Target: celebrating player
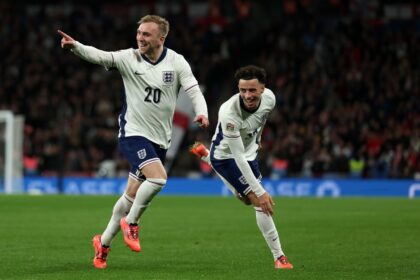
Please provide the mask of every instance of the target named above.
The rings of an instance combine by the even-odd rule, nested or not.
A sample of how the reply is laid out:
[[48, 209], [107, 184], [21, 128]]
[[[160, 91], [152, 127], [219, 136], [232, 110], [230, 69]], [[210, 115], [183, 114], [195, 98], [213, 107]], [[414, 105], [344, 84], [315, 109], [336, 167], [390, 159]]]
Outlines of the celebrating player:
[[195, 120], [203, 129], [209, 125], [208, 119], [207, 106], [203, 95], [188, 63], [183, 56], [164, 46], [165, 39], [169, 31], [169, 24], [167, 20], [155, 15], [147, 15], [140, 19], [136, 37], [138, 49], [128, 49], [112, 52], [103, 51], [93, 47], [84, 45], [63, 32], [59, 30], [61, 37], [61, 48], [69, 49], [76, 55], [89, 62], [101, 65], [108, 69], [117, 69], [122, 76], [124, 87], [123, 107], [119, 119], [119, 148], [130, 163], [131, 167], [125, 192], [115, 204], [111, 218], [104, 232], [100, 235], [94, 235], [93, 242], [95, 253], [93, 263], [96, 268], [106, 268], [106, 261], [112, 239], [117, 234], [120, 227], [123, 233], [125, 242], [130, 249], [136, 252], [141, 250], [139, 239], [139, 220], [153, 198], [166, 185], [167, 175], [163, 165], [171, 139], [173, 117], [178, 93], [181, 85], [192, 101], [196, 115]]
[[266, 73], [264, 69], [251, 65], [237, 69], [235, 76], [240, 92], [222, 104], [219, 111], [217, 128], [213, 137], [210, 152], [202, 143], [197, 143], [192, 147], [191, 151], [203, 160], [209, 163], [228, 188], [242, 201], [248, 205], [252, 204], [255, 208], [257, 224], [267, 243], [273, 255], [275, 268], [284, 269], [292, 269], [293, 265], [289, 262], [282, 249], [279, 236], [272, 217], [273, 213], [273, 202], [271, 197], [265, 190], [261, 184], [261, 175], [256, 158], [263, 127], [270, 112], [275, 108], [275, 97], [273, 92], [265, 87]]

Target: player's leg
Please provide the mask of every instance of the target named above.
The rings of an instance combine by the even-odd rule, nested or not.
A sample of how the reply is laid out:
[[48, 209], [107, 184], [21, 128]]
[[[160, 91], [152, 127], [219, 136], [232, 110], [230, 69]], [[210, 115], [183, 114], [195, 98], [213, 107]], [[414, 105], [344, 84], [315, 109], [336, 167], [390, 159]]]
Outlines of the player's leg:
[[138, 252], [141, 250], [139, 236], [139, 228], [138, 223], [140, 218], [147, 208], [153, 198], [163, 187], [166, 183], [167, 175], [162, 163], [164, 161], [166, 154], [166, 150], [160, 148], [157, 145], [142, 137], [129, 137], [124, 141], [129, 149], [125, 149], [126, 156], [131, 159], [130, 161], [137, 170], [134, 172], [130, 172], [130, 176], [135, 176], [140, 179], [144, 180], [136, 191], [132, 206], [126, 217], [123, 217], [120, 221], [120, 226], [124, 236], [124, 241], [131, 250]]
[[148, 164], [141, 169], [142, 173], [146, 176], [146, 180], [141, 184], [137, 191], [131, 208], [127, 216], [120, 220], [120, 226], [123, 233], [125, 242], [130, 249], [136, 252], [140, 252], [141, 250], [139, 235], [140, 228], [138, 225], [140, 218], [145, 211], [156, 194], [159, 193], [166, 183], [166, 172], [160, 160], [155, 162]]
[[112, 240], [119, 231], [120, 227], [120, 222], [121, 218], [127, 215], [132, 207], [136, 192], [140, 185], [142, 181], [136, 180], [129, 176], [126, 190], [122, 196], [118, 200], [114, 206], [111, 218], [105, 230], [101, 236], [101, 244], [109, 247]]
[[[264, 214], [261, 210], [258, 199], [244, 179], [243, 176], [236, 163], [233, 159], [223, 160], [217, 160], [212, 157], [211, 162], [213, 168], [219, 176], [228, 182], [237, 192], [240, 199], [247, 204], [253, 204], [256, 212], [256, 218], [257, 224], [271, 251], [275, 260], [275, 268], [292, 268], [292, 266], [287, 260], [282, 250], [279, 236], [273, 220], [271, 216]], [[248, 162], [253, 172], [254, 176], [260, 180], [261, 176], [257, 161], [251, 161], [253, 162]], [[280, 259], [282, 262], [286, 261], [286, 264], [280, 263], [282, 267], [279, 267]]]
[[[210, 151], [206, 148], [204, 144], [200, 142], [195, 142], [193, 146], [190, 148], [190, 152], [192, 153], [205, 162], [211, 166], [210, 155]], [[247, 197], [245, 196], [241, 196], [229, 182], [220, 174], [213, 168], [212, 168], [219, 177], [223, 182], [226, 187], [241, 201], [246, 205], [250, 205], [251, 203]]]
[[[224, 181], [228, 182], [235, 190], [239, 199], [247, 204], [253, 204], [256, 211], [257, 224], [273, 254], [275, 260], [283, 254], [280, 244], [278, 234], [271, 216], [264, 214], [261, 210], [258, 199], [251, 189], [247, 182], [244, 180], [243, 176], [236, 163], [233, 159], [221, 160], [212, 159], [212, 167], [221, 178]], [[248, 163], [257, 179], [261, 177], [256, 161]]]
[[141, 216], [147, 208], [152, 200], [156, 194], [160, 192], [166, 183], [167, 175], [163, 165], [160, 160], [150, 163], [143, 167], [141, 171], [146, 178], [146, 179], [141, 185], [138, 189], [131, 209], [126, 218], [126, 222], [134, 224], [138, 222]]
[[106, 268], [107, 264], [106, 261], [108, 254], [110, 250], [109, 248], [111, 244], [112, 240], [118, 232], [120, 228], [120, 219], [128, 213], [132, 205], [133, 201], [133, 197], [127, 194], [134, 189], [138, 188], [141, 182], [135, 180], [129, 177], [126, 190], [124, 194], [118, 199], [113, 208], [112, 215], [104, 232], [100, 235], [95, 235], [92, 241], [95, 252], [95, 256], [93, 260], [93, 263], [96, 268]]
[[277, 230], [273, 219], [271, 215], [268, 215], [262, 212], [259, 203], [257, 196], [251, 191], [247, 195], [247, 196], [253, 205], [256, 212], [256, 219], [258, 227], [266, 241], [267, 244], [271, 251], [275, 261], [275, 267], [283, 269], [289, 269], [293, 268], [292, 264], [288, 262], [288, 261], [283, 251], [281, 246], [280, 237]]
[[238, 192], [233, 185], [220, 174], [215, 170], [213, 169], [218, 176], [223, 182], [224, 184], [232, 193], [234, 195], [242, 202], [246, 205], [251, 205], [251, 203], [248, 197], [247, 196], [243, 196], [239, 193]]

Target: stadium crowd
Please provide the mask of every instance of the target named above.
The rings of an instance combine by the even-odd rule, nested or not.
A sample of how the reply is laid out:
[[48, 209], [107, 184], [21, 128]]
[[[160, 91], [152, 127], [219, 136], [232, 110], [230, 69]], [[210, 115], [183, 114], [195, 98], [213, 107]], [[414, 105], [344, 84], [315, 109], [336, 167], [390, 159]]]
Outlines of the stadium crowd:
[[[211, 129], [203, 133], [191, 126], [179, 150], [177, 160], [169, 173], [174, 176], [188, 176], [192, 170], [211, 177], [211, 171], [188, 154], [188, 148], [196, 139], [209, 143], [216, 124], [219, 105], [237, 90], [231, 79], [235, 68], [248, 64], [256, 64], [265, 68], [268, 74], [268, 87], [275, 92], [277, 100], [276, 111], [270, 116], [263, 134], [261, 169], [264, 175], [274, 178], [287, 177], [309, 177], [420, 178], [420, 19], [383, 21], [383, 7], [377, 7], [376, 16], [365, 16], [363, 6], [350, 4], [357, 1], [255, 1], [245, 0], [223, 1], [211, 0], [207, 1], [185, 1], [180, 4], [169, 4], [164, 1], [121, 2], [117, 4], [89, 1], [81, 5], [43, 1], [23, 6], [0, 0], [0, 53], [2, 60], [0, 71], [0, 110], [9, 110], [25, 116], [24, 161], [26, 175], [65, 175], [126, 176], [127, 164], [119, 154], [117, 147], [118, 115], [121, 109], [122, 81], [118, 74], [88, 63], [83, 64], [75, 57], [64, 52], [60, 47], [57, 29], [73, 34], [83, 43], [96, 46], [104, 50], [114, 50], [136, 46], [133, 31], [139, 18], [144, 14], [157, 13], [167, 18], [172, 25], [166, 45], [183, 54], [192, 65], [194, 74], [205, 89], [204, 94], [208, 103]], [[108, 164], [115, 167], [111, 173], [102, 167]]]

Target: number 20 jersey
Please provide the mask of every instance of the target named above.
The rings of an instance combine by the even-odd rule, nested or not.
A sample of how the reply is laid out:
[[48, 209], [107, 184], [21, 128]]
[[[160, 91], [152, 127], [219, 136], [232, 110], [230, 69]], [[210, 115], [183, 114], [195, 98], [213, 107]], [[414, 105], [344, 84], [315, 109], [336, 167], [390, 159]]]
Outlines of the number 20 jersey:
[[199, 85], [191, 70], [190, 66], [183, 56], [168, 48], [164, 48], [163, 52], [158, 60], [154, 63], [148, 60], [146, 56], [140, 54], [138, 50], [132, 49], [111, 52], [113, 62], [109, 65], [104, 65], [108, 68], [117, 68], [123, 79], [124, 86], [123, 107], [119, 119], [120, 128], [119, 133], [119, 137], [137, 136], [142, 136], [159, 145], [166, 150], [169, 147], [172, 130], [173, 117], [177, 99], [181, 86], [188, 94], [188, 90]]

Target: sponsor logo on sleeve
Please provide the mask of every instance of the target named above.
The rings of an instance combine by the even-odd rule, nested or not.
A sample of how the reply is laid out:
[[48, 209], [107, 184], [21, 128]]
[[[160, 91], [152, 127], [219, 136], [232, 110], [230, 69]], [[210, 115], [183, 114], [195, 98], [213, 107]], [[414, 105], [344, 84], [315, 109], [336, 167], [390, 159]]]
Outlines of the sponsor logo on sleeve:
[[226, 126], [226, 131], [230, 131], [233, 132], [235, 128], [235, 125], [232, 123], [227, 123]]

